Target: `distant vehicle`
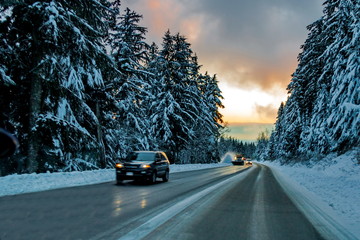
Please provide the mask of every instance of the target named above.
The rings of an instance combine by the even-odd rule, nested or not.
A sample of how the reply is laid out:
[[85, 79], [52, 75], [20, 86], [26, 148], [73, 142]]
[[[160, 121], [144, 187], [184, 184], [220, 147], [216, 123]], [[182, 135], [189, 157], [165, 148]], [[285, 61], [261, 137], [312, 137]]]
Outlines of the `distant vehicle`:
[[245, 163], [245, 161], [241, 158], [243, 158], [242, 155], [235, 155], [234, 160], [232, 162], [233, 165], [244, 165]]
[[246, 160], [245, 163], [245, 165], [248, 165], [252, 166], [252, 162], [250, 160]]
[[121, 184], [123, 180], [145, 180], [151, 183], [155, 183], [157, 178], [161, 177], [164, 182], [167, 182], [169, 179], [170, 166], [169, 168], [170, 163], [165, 153], [160, 151], [136, 151], [130, 153], [122, 163], [117, 163], [115, 167], [116, 171], [116, 180], [117, 184]]

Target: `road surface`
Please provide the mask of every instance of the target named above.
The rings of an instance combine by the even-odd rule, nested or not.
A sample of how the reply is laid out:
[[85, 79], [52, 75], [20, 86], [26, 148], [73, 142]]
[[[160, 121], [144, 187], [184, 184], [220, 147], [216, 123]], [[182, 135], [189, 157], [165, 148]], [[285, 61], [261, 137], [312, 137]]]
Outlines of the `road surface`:
[[122, 185], [115, 185], [115, 181], [107, 183], [10, 196], [0, 198], [0, 240], [17, 239], [113, 239], [182, 239], [258, 239], [262, 240], [273, 239], [281, 240], [286, 239], [323, 239], [303, 214], [298, 210], [279, 185], [268, 167], [256, 163], [253, 167], [235, 166], [176, 173], [171, 173], [169, 182], [163, 184], [160, 179], [156, 184], [152, 185], [138, 183], [127, 181]]

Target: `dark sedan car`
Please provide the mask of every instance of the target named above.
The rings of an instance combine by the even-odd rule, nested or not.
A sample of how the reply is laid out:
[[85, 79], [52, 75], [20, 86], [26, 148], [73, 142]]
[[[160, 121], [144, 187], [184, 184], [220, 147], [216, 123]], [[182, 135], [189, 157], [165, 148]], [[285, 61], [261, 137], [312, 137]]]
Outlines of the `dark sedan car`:
[[155, 183], [157, 178], [161, 177], [164, 182], [169, 181], [170, 163], [165, 153], [160, 151], [136, 151], [130, 153], [127, 157], [124, 162], [116, 164], [116, 180], [117, 184], [121, 184], [123, 180], [146, 180], [152, 183]]

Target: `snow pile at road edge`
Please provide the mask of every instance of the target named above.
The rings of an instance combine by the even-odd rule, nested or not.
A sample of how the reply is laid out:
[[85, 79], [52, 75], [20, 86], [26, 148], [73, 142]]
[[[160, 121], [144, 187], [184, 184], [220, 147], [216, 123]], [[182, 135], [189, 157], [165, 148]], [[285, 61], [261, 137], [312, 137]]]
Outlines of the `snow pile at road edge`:
[[[3, 196], [20, 194], [68, 187], [80, 186], [115, 181], [115, 169], [103, 169], [99, 170], [76, 172], [67, 172], [45, 173], [35, 174], [37, 173], [27, 174], [16, 174], [0, 177], [0, 197]], [[198, 170], [217, 167], [222, 167], [231, 165], [232, 164], [220, 163], [216, 163], [212, 164], [196, 164], [170, 165], [170, 172], [173, 173], [177, 172]]]
[[[270, 166], [279, 182], [288, 193], [298, 207], [311, 214], [308, 218], [314, 223], [325, 236], [335, 234], [343, 239], [359, 239], [360, 231], [358, 227], [360, 224], [360, 207], [358, 203], [360, 200], [360, 167], [357, 163], [356, 156], [360, 150], [356, 149], [339, 156], [330, 155], [321, 162], [310, 168], [300, 164], [292, 166], [282, 166], [277, 162], [261, 162], [266, 165]], [[330, 229], [323, 226], [325, 221], [333, 226]]]

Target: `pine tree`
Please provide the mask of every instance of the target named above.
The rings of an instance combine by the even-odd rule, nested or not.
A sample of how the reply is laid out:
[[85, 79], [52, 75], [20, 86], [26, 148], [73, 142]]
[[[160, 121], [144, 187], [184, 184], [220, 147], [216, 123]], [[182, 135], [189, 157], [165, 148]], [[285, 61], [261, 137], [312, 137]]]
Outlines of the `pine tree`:
[[[111, 166], [119, 158], [125, 157], [127, 152], [137, 149], [160, 149], [168, 151], [175, 159], [181, 154], [188, 156], [200, 151], [204, 152], [198, 160], [202, 162], [213, 162], [218, 160], [217, 142], [221, 129], [221, 92], [217, 85], [216, 77], [204, 76], [199, 73], [200, 66], [186, 38], [180, 34], [172, 35], [168, 32], [164, 35], [163, 47], [160, 51], [154, 43], [151, 47], [144, 42], [147, 29], [138, 25], [142, 16], [128, 9], [121, 16], [120, 11], [120, 0], [112, 1], [103, 0], [55, 1], [50, 0], [42, 1], [11, 1], [0, 8], [1, 19], [0, 26], [0, 86], [2, 114], [0, 120], [1, 127], [5, 127], [19, 136], [21, 146], [5, 173], [20, 172], [66, 171], [90, 169]], [[105, 43], [111, 47], [106, 49]]]
[[279, 151], [280, 147], [283, 142], [283, 141], [282, 137], [285, 131], [284, 120], [284, 108], [285, 106], [283, 102], [281, 102], [280, 106], [277, 113], [277, 119], [275, 124], [275, 128], [271, 133], [267, 147], [266, 152], [267, 150], [268, 160], [274, 160], [283, 155], [281, 151]]
[[[172, 36], [168, 30], [163, 37], [163, 48], [159, 51], [156, 45], [153, 44], [149, 52], [150, 60], [147, 66], [148, 71], [152, 72], [150, 78], [151, 86], [150, 95], [152, 99], [149, 110], [150, 113], [152, 136], [156, 136], [157, 145], [162, 149], [168, 151], [170, 156], [181, 161], [182, 163], [191, 162], [218, 162], [217, 141], [221, 127], [222, 117], [218, 109], [222, 107], [221, 98], [221, 92], [217, 84], [216, 76], [211, 77], [206, 74], [205, 76], [199, 73], [200, 65], [198, 64], [197, 57], [192, 51], [185, 37], [178, 34]], [[199, 152], [204, 153], [199, 156]]]
[[219, 136], [222, 129], [222, 116], [218, 109], [225, 107], [222, 104], [221, 99], [223, 99], [221, 92], [218, 86], [218, 82], [215, 75], [211, 78], [206, 72], [204, 75], [200, 74], [198, 76], [198, 87], [200, 91], [200, 97], [199, 95], [200, 102], [199, 107], [199, 113], [198, 118], [194, 127], [194, 131], [196, 136], [193, 141], [187, 149], [191, 149], [191, 146], [197, 148], [197, 149], [192, 150], [195, 154], [199, 152], [203, 152], [204, 154], [202, 162], [217, 162], [219, 159], [218, 145], [217, 147]]
[[163, 39], [163, 47], [157, 56], [150, 65], [154, 74], [154, 78], [152, 84], [152, 96], [155, 98], [150, 107], [152, 130], [152, 135], [156, 136], [159, 147], [168, 151], [170, 156], [177, 158], [176, 155], [188, 142], [193, 136], [192, 127], [195, 121], [197, 112], [195, 101], [191, 91], [196, 83], [191, 78], [191, 69], [190, 61], [192, 56], [192, 52], [190, 48], [190, 44], [186, 42], [185, 38], [179, 35], [173, 36], [167, 31]]
[[[12, 56], [13, 52], [8, 42], [9, 26], [9, 19], [0, 22], [0, 81], [0, 128], [7, 128], [11, 127], [8, 123], [11, 118], [9, 115], [11, 114], [11, 108], [9, 102], [8, 102], [11, 98], [9, 93], [12, 86], [16, 85], [12, 79], [10, 73]], [[9, 9], [1, 7], [0, 10], [0, 17], [5, 19], [10, 17], [5, 12]]]
[[331, 98], [329, 102], [329, 116], [326, 120], [328, 126], [331, 130], [329, 134], [331, 144], [331, 150], [342, 151], [348, 150], [352, 146], [360, 144], [359, 136], [360, 130], [360, 40], [360, 5], [359, 1], [329, 1], [326, 11], [329, 17], [327, 20], [329, 26], [333, 26], [334, 41], [329, 47], [332, 51], [328, 51], [326, 57], [333, 59], [333, 67], [334, 71], [330, 91]]
[[[355, 0], [330, 0], [324, 2], [324, 16], [307, 28], [310, 32], [308, 38], [302, 47], [303, 51], [299, 56], [299, 64], [288, 87], [290, 95], [285, 105], [282, 115], [277, 118], [283, 118], [281, 122], [277, 121], [275, 130], [269, 142], [281, 150], [278, 155], [284, 157], [294, 157], [299, 154], [310, 156], [321, 154], [326, 154], [332, 151], [341, 152], [359, 144], [360, 124], [360, 116], [359, 105], [360, 101], [359, 92], [360, 88], [359, 81], [360, 72], [359, 67], [360, 52], [359, 47], [359, 2]], [[286, 130], [279, 133], [280, 123]]]
[[[16, 3], [13, 7], [11, 16], [6, 24], [10, 24], [8, 38], [8, 43], [13, 52], [12, 67], [9, 73], [16, 85], [12, 101], [16, 106], [16, 112], [19, 116], [17, 120], [17, 126], [22, 146], [27, 146], [27, 150], [22, 147], [20, 157], [27, 154], [27, 161], [24, 167], [28, 172], [65, 169], [70, 170], [100, 167], [99, 159], [104, 159], [103, 145], [101, 144], [99, 112], [96, 112], [96, 103], [104, 86], [104, 81], [100, 65], [106, 64], [111, 65], [101, 41], [107, 28], [103, 21], [108, 6], [98, 1], [63, 1], [29, 1], [25, 3]], [[20, 104], [17, 99], [21, 99], [24, 103]]]
[[357, 78], [359, 55], [358, 46], [359, 38], [357, 32], [358, 32], [359, 14], [356, 14], [359, 8], [358, 1], [333, 0], [324, 2], [324, 8], [323, 25], [325, 26], [321, 34], [321, 40], [319, 43], [326, 47], [319, 58], [324, 64], [321, 74], [317, 81], [320, 88], [314, 109], [311, 121], [309, 135], [311, 138], [310, 146], [315, 146], [316, 151], [320, 153], [326, 153], [330, 151], [335, 151], [344, 150], [358, 143], [359, 127], [359, 111], [357, 106], [359, 101], [358, 93], [359, 89]]
[[254, 154], [257, 159], [262, 160], [266, 160], [269, 158], [266, 149], [267, 151], [270, 136], [268, 131], [266, 129], [266, 131], [259, 133], [256, 144], [256, 150]]
[[[12, 133], [18, 136], [15, 126], [14, 120], [13, 120], [16, 115], [14, 115], [14, 106], [11, 102], [12, 96], [11, 92], [17, 87], [10, 74], [12, 66], [11, 62], [12, 58], [12, 49], [8, 43], [8, 39], [9, 27], [8, 21], [0, 21], [0, 97], [0, 128], [6, 129]], [[17, 161], [13, 157], [4, 159], [5, 158], [0, 158], [0, 176], [7, 174], [9, 172], [14, 172], [17, 167]], [[0, 6], [0, 18], [6, 18], [6, 11], [7, 9]]]
[[138, 25], [139, 21], [141, 20], [142, 16], [127, 8], [124, 14], [118, 17], [118, 23], [113, 26], [109, 41], [111, 48], [111, 55], [115, 62], [119, 73], [115, 84], [112, 86], [115, 99], [117, 100], [118, 109], [116, 116], [119, 122], [119, 127], [122, 131], [122, 135], [127, 139], [123, 151], [127, 152], [134, 149], [139, 149], [146, 150], [150, 148], [149, 141], [147, 137], [149, 128], [146, 116], [146, 110], [143, 105], [148, 96], [149, 83], [147, 81], [149, 73], [145, 70], [144, 65], [148, 59], [147, 52], [150, 46], [144, 41], [147, 29]]
[[199, 77], [199, 87], [201, 92], [202, 98], [202, 102], [206, 106], [202, 107], [203, 111], [203, 115], [201, 118], [209, 122], [207, 125], [213, 127], [213, 132], [215, 135], [219, 133], [219, 127], [221, 130], [222, 126], [219, 124], [223, 123], [222, 117], [224, 116], [219, 112], [221, 108], [225, 108], [224, 107], [221, 101], [223, 98], [221, 91], [218, 85], [218, 80], [215, 74], [212, 78], [206, 72], [203, 76], [202, 73]]

